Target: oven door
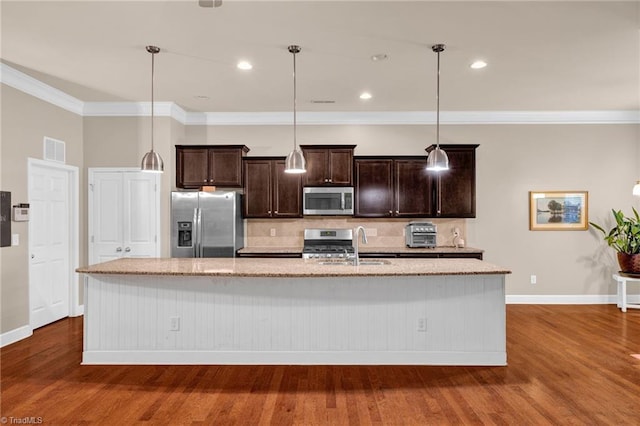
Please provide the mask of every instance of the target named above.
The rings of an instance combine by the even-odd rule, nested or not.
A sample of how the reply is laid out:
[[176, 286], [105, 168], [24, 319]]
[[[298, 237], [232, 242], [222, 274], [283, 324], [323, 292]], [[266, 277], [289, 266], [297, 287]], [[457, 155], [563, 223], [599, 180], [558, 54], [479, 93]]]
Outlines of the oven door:
[[305, 187], [303, 191], [303, 215], [353, 215], [353, 187]]
[[436, 247], [436, 233], [418, 232], [413, 232], [411, 235], [409, 247], [426, 247], [430, 248], [432, 247]]

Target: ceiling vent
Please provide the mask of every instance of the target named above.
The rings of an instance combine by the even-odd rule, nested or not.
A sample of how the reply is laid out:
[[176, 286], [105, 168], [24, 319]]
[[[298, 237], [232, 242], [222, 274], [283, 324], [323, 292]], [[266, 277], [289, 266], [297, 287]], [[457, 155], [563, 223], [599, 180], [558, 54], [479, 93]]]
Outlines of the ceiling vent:
[[62, 163], [65, 163], [65, 142], [48, 137], [44, 137], [44, 154], [43, 156], [45, 160], [54, 161]]

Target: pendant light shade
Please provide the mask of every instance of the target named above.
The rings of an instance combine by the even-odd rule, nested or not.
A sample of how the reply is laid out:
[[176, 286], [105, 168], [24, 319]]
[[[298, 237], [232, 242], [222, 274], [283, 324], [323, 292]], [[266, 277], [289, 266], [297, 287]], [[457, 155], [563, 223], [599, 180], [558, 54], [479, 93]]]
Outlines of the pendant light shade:
[[429, 153], [427, 160], [427, 170], [436, 172], [450, 169], [449, 168], [449, 160], [446, 152], [439, 147], [440, 105], [440, 54], [445, 48], [445, 44], [437, 44], [432, 46], [432, 50], [437, 54], [437, 79], [436, 102], [437, 106], [436, 115], [436, 148]]
[[155, 46], [146, 46], [147, 52], [151, 53], [152, 60], [151, 73], [151, 151], [147, 152], [144, 156], [141, 163], [141, 170], [145, 172], [149, 172], [162, 173], [164, 169], [164, 164], [160, 155], [154, 151], [154, 62], [155, 54], [159, 53], [160, 49]]
[[638, 181], [637, 181], [633, 188], [633, 192], [632, 190], [633, 195], [638, 196], [640, 196], [640, 180]]
[[297, 145], [297, 109], [296, 76], [296, 54], [301, 51], [300, 47], [296, 45], [288, 45], [288, 51], [293, 54], [293, 134], [293, 150], [287, 155], [285, 166], [285, 173], [290, 173], [297, 174], [306, 172], [306, 162], [303, 153]]

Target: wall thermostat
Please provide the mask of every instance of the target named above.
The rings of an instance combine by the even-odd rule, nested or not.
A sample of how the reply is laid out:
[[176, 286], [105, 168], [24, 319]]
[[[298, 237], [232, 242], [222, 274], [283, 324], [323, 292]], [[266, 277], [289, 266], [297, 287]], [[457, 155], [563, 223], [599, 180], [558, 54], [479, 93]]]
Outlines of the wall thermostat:
[[13, 221], [19, 222], [24, 221], [28, 221], [29, 219], [29, 204], [27, 203], [20, 203], [22, 204], [14, 205], [13, 208]]

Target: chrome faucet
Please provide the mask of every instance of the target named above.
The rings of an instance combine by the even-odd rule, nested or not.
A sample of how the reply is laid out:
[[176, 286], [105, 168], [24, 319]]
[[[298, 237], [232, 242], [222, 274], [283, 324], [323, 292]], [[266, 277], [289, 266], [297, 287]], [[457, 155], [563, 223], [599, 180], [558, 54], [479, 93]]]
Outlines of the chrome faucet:
[[359, 244], [358, 237], [361, 230], [362, 232], [362, 243], [366, 244], [368, 243], [366, 234], [364, 226], [357, 226], [354, 231], [352, 243], [354, 247], [354, 266], [359, 266]]

